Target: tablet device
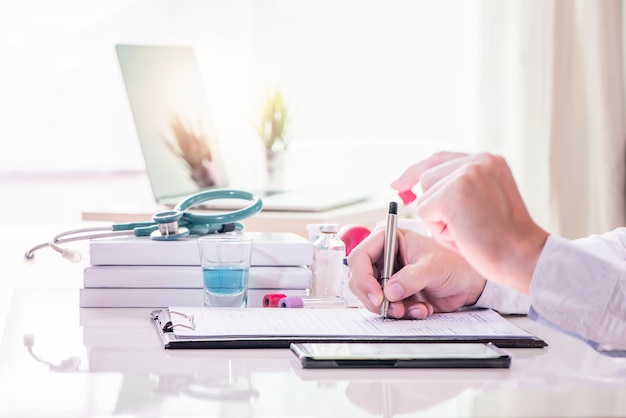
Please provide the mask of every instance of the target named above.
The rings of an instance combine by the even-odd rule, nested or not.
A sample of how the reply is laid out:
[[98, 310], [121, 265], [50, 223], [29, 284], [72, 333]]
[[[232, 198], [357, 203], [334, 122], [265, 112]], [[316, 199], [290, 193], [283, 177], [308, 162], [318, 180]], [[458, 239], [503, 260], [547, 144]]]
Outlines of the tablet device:
[[297, 357], [303, 368], [506, 368], [510, 366], [511, 359], [508, 354], [491, 343], [350, 343], [292, 343], [289, 348]]

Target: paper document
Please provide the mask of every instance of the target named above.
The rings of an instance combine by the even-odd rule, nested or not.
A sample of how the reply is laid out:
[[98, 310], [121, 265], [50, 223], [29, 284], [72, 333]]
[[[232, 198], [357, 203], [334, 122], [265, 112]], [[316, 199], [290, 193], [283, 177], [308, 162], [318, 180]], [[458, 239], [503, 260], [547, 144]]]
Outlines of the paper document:
[[[199, 340], [276, 339], [297, 340], [305, 338], [312, 339], [352, 339], [390, 341], [398, 339], [403, 341], [416, 340], [426, 341], [431, 340], [469, 340], [492, 341], [512, 339], [542, 341], [516, 326], [493, 310], [471, 310], [440, 314], [435, 314], [423, 320], [406, 320], [384, 319], [379, 315], [363, 309], [299, 309], [255, 308], [214, 308], [170, 307], [173, 334], [177, 340]], [[195, 329], [187, 328], [192, 315]], [[184, 313], [187, 317], [173, 313]]]

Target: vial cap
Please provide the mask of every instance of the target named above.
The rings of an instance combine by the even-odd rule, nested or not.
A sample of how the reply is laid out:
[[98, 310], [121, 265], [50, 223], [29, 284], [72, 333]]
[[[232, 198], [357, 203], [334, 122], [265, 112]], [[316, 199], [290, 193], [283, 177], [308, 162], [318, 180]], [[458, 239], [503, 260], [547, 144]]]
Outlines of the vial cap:
[[279, 303], [278, 307], [283, 308], [303, 308], [304, 304], [302, 298], [298, 297], [285, 297], [280, 300]]
[[334, 233], [338, 232], [340, 227], [339, 224], [324, 224], [320, 225], [320, 232], [333, 233]]
[[266, 307], [278, 307], [279, 305], [280, 300], [286, 297], [286, 295], [281, 293], [282, 294], [266, 294], [263, 299], [263, 306]]

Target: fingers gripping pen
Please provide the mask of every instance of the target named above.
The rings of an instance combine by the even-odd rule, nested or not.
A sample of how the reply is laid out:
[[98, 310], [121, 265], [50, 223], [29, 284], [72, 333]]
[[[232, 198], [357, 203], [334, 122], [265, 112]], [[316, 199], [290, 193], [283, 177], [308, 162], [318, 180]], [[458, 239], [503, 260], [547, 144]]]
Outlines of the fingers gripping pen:
[[[396, 255], [397, 225], [397, 211], [398, 207], [396, 202], [390, 202], [385, 231], [384, 249], [383, 270], [380, 279], [383, 292], [388, 280], [393, 273], [395, 256]], [[381, 308], [381, 314], [384, 320], [387, 318], [389, 302], [385, 296]]]

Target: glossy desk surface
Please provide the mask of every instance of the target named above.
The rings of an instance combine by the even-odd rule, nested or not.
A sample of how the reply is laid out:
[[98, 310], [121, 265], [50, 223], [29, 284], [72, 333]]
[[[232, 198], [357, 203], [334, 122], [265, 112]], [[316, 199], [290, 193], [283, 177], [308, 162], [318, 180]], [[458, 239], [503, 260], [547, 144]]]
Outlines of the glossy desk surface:
[[[82, 276], [81, 266], [70, 264], [51, 251], [42, 251], [34, 265], [24, 265], [20, 257], [26, 249], [62, 230], [82, 227], [80, 202], [112, 198], [85, 179], [81, 182], [16, 182], [12, 190], [22, 207], [17, 212], [11, 204], [0, 208], [0, 214], [7, 223], [3, 232], [11, 239], [0, 240], [0, 252], [4, 270], [0, 278], [0, 417], [183, 417], [187, 416], [224, 417], [603, 417], [626, 416], [626, 360], [599, 355], [582, 342], [524, 318], [510, 318], [514, 323], [547, 341], [549, 346], [542, 349], [506, 349], [513, 357], [510, 369], [386, 370], [301, 370], [289, 350], [163, 350], [149, 316], [149, 309], [79, 309], [78, 292]], [[23, 342], [28, 334], [34, 339], [31, 354]]]
[[[523, 318], [511, 318], [515, 323], [545, 339], [550, 346], [543, 349], [507, 349], [513, 356], [511, 369], [387, 370], [302, 370], [287, 349], [205, 350], [164, 350], [150, 321], [148, 309], [79, 309], [77, 292], [70, 290], [15, 290], [0, 350], [0, 416], [82, 417], [113, 416], [309, 417], [432, 416], [486, 417], [577, 416], [626, 416], [626, 361], [599, 355], [578, 341]], [[35, 338], [31, 354], [24, 344], [24, 336]]]

